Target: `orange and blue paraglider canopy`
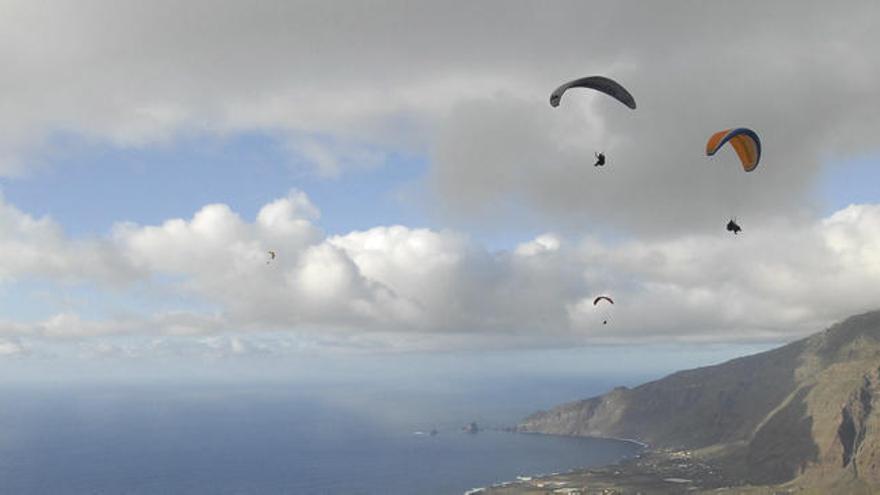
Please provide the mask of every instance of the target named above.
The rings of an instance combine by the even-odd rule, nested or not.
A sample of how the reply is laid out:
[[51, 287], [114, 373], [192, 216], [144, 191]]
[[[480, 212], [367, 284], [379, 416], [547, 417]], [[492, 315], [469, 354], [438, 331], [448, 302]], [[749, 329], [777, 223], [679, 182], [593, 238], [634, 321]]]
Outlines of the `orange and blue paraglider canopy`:
[[749, 172], [753, 171], [757, 166], [760, 160], [761, 152], [761, 143], [757, 134], [750, 129], [744, 128], [737, 128], [733, 129], [728, 129], [714, 133], [709, 139], [706, 145], [706, 152], [707, 156], [712, 156], [725, 144], [729, 142], [736, 152], [741, 162], [744, 171]]

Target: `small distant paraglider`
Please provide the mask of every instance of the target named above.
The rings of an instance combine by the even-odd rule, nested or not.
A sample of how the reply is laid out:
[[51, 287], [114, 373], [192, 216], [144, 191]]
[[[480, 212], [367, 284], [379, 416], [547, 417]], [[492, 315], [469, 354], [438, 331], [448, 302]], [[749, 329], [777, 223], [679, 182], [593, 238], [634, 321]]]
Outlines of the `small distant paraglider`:
[[600, 152], [596, 152], [598, 153], [595, 153], [596, 158], [596, 162], [594, 164], [595, 167], [604, 166], [606, 161], [605, 155]]
[[275, 251], [269, 250], [267, 253], [269, 257], [269, 258], [266, 262], [267, 265], [274, 261], [276, 257], [276, 253]]
[[636, 103], [633, 97], [622, 85], [611, 79], [601, 76], [590, 76], [573, 80], [562, 85], [552, 92], [550, 99], [551, 106], [556, 107], [560, 104], [563, 94], [571, 88], [584, 88], [596, 90], [606, 94], [616, 99], [631, 109], [636, 109]]
[[606, 296], [599, 296], [594, 299], [593, 305], [594, 303], [594, 306], [598, 305], [599, 302], [603, 300], [607, 301], [611, 304], [614, 304], [614, 302], [610, 297]]
[[[735, 128], [720, 131], [711, 135], [706, 145], [706, 156], [712, 156], [723, 146], [728, 143], [734, 148], [740, 160], [742, 168], [746, 172], [751, 172], [756, 169], [761, 157], [761, 144], [760, 139], [756, 133], [752, 130], [747, 128]], [[731, 219], [726, 226], [726, 230], [736, 235], [742, 230], [735, 220]]]
[[[595, 307], [596, 306], [602, 301], [606, 301], [612, 305], [614, 304], [614, 302], [610, 297], [602, 295], [595, 298], [593, 303]], [[608, 320], [607, 316], [603, 320], [603, 325], [606, 325]]]

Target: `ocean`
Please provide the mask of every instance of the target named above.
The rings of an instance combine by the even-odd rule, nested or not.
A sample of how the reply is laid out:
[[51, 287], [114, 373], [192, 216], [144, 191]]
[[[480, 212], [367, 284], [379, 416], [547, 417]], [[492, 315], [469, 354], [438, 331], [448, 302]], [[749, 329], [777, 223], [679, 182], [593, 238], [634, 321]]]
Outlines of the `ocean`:
[[533, 405], [528, 399], [499, 392], [500, 396], [476, 392], [451, 396], [405, 390], [332, 390], [279, 384], [239, 385], [174, 385], [38, 387], [5, 387], [0, 415], [0, 493], [37, 494], [239, 494], [262, 493], [459, 494], [468, 489], [530, 475], [612, 463], [639, 451], [635, 445], [615, 440], [524, 435], [487, 429], [471, 435], [460, 428], [472, 420], [489, 429], [511, 424]]

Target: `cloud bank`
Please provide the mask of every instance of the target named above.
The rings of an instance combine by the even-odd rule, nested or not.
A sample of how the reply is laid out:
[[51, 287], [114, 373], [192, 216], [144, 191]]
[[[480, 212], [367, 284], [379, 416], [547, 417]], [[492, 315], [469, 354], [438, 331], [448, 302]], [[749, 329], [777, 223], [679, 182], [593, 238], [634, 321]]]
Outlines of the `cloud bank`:
[[[171, 219], [159, 225], [118, 224], [109, 237], [86, 242], [67, 239], [49, 219], [36, 220], [10, 206], [0, 207], [0, 222], [15, 227], [0, 243], [0, 273], [6, 274], [7, 285], [34, 279], [58, 285], [86, 286], [135, 298], [163, 295], [181, 301], [179, 307], [87, 318], [73, 310], [36, 321], [0, 321], [0, 336], [64, 340], [130, 336], [203, 336], [273, 332], [300, 336], [325, 346], [401, 349], [543, 346], [638, 342], [755, 342], [784, 340], [809, 333], [836, 319], [877, 305], [872, 290], [880, 281], [880, 205], [852, 205], [810, 225], [779, 224], [739, 236], [690, 234], [662, 240], [610, 242], [588, 237], [573, 240], [547, 233], [507, 251], [488, 251], [458, 232], [386, 226], [335, 236], [324, 236], [318, 224], [319, 212], [303, 192], [293, 191], [286, 197], [267, 203], [250, 222], [222, 204], [206, 205], [188, 219]], [[593, 297], [610, 294], [617, 303], [611, 308], [595, 308]], [[17, 252], [36, 252], [34, 263], [18, 262]], [[49, 268], [41, 267], [43, 252]], [[271, 261], [268, 250], [278, 253]]]
[[[332, 178], [355, 168], [383, 166], [392, 153], [406, 153], [427, 159], [431, 210], [481, 223], [525, 215], [549, 232], [504, 251], [490, 251], [459, 231], [384, 225], [332, 237], [322, 233], [318, 208], [300, 190], [266, 204], [252, 220], [223, 204], [208, 204], [190, 216], [152, 225], [119, 223], [106, 238], [71, 239], [52, 218], [36, 218], [0, 201], [0, 279], [8, 288], [31, 281], [98, 292], [125, 301], [107, 311], [77, 305], [36, 318], [0, 320], [1, 354], [26, 353], [26, 339], [98, 339], [117, 335], [202, 336], [209, 339], [228, 332], [287, 332], [308, 337], [315, 345], [391, 349], [542, 346], [643, 341], [777, 341], [814, 331], [838, 317], [873, 307], [872, 290], [879, 283], [880, 206], [853, 205], [820, 219], [813, 191], [826, 157], [876, 152], [880, 97], [878, 2], [849, 2], [844, 9], [819, 2], [662, 3], [610, 2], [443, 2], [238, 2], [197, 0], [188, 2], [59, 1], [50, 9], [29, 1], [5, 1], [0, 18], [0, 91], [0, 175], [27, 175], [63, 136], [121, 147], [148, 147], [193, 135], [229, 136], [259, 132], [284, 139], [291, 154], [310, 163], [318, 174]], [[705, 139], [717, 129], [751, 126], [764, 140], [763, 162], [753, 174], [739, 174], [732, 152], [703, 157]], [[575, 90], [554, 110], [546, 98], [561, 81], [588, 74], [605, 74], [618, 80], [633, 92], [640, 108], [633, 112], [601, 94]], [[617, 302], [606, 326], [591, 302], [597, 294], [612, 294]], [[729, 215], [741, 216], [746, 234], [735, 238], [717, 234]], [[605, 150], [610, 162], [603, 170], [590, 167], [594, 150]], [[220, 346], [232, 353], [247, 346], [229, 341]]]
[[[184, 9], [172, 2], [57, 2], [51, 10], [27, 1], [6, 1], [0, 22], [4, 104], [0, 117], [0, 173], [27, 173], [36, 161], [33, 152], [51, 145], [53, 136], [67, 134], [119, 146], [147, 146], [194, 134], [229, 135], [242, 132], [266, 132], [288, 140], [290, 152], [330, 177], [354, 167], [379, 166], [392, 151], [425, 154], [430, 158], [429, 184], [439, 210], [458, 217], [491, 219], [512, 214], [510, 204], [535, 212], [542, 222], [564, 227], [601, 226], [626, 232], [707, 232], [727, 215], [749, 216], [753, 223], [775, 217], [807, 219], [813, 215], [812, 184], [825, 156], [876, 151], [880, 69], [873, 48], [880, 40], [872, 21], [880, 14], [876, 1], [848, 2], [846, 8], [815, 2], [738, 2], [734, 5], [679, 1], [654, 5], [632, 2], [557, 2], [551, 7], [528, 2], [450, 2], [432, 5], [398, 2], [270, 2], [190, 1]], [[710, 160], [701, 155], [706, 138], [714, 131], [733, 126], [751, 126], [765, 139], [764, 164], [740, 184], [731, 152]], [[619, 80], [635, 94], [640, 108], [633, 113], [603, 95], [574, 90], [557, 110], [547, 104], [548, 93], [562, 81], [587, 74], [606, 74]], [[599, 174], [589, 166], [594, 149], [609, 155], [609, 170]]]

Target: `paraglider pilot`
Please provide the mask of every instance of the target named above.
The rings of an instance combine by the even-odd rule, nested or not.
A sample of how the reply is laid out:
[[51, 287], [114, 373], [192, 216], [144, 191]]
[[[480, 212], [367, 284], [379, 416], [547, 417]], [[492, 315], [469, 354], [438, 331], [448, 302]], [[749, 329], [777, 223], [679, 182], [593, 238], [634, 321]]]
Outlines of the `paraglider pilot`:
[[595, 161], [594, 166], [604, 166], [605, 164], [606, 159], [604, 154], [600, 152], [596, 152], [598, 153], [595, 153], [596, 159], [596, 163]]
[[742, 230], [740, 226], [732, 219], [727, 223], [726, 229], [727, 231], [732, 232], [736, 235], [737, 234]]

